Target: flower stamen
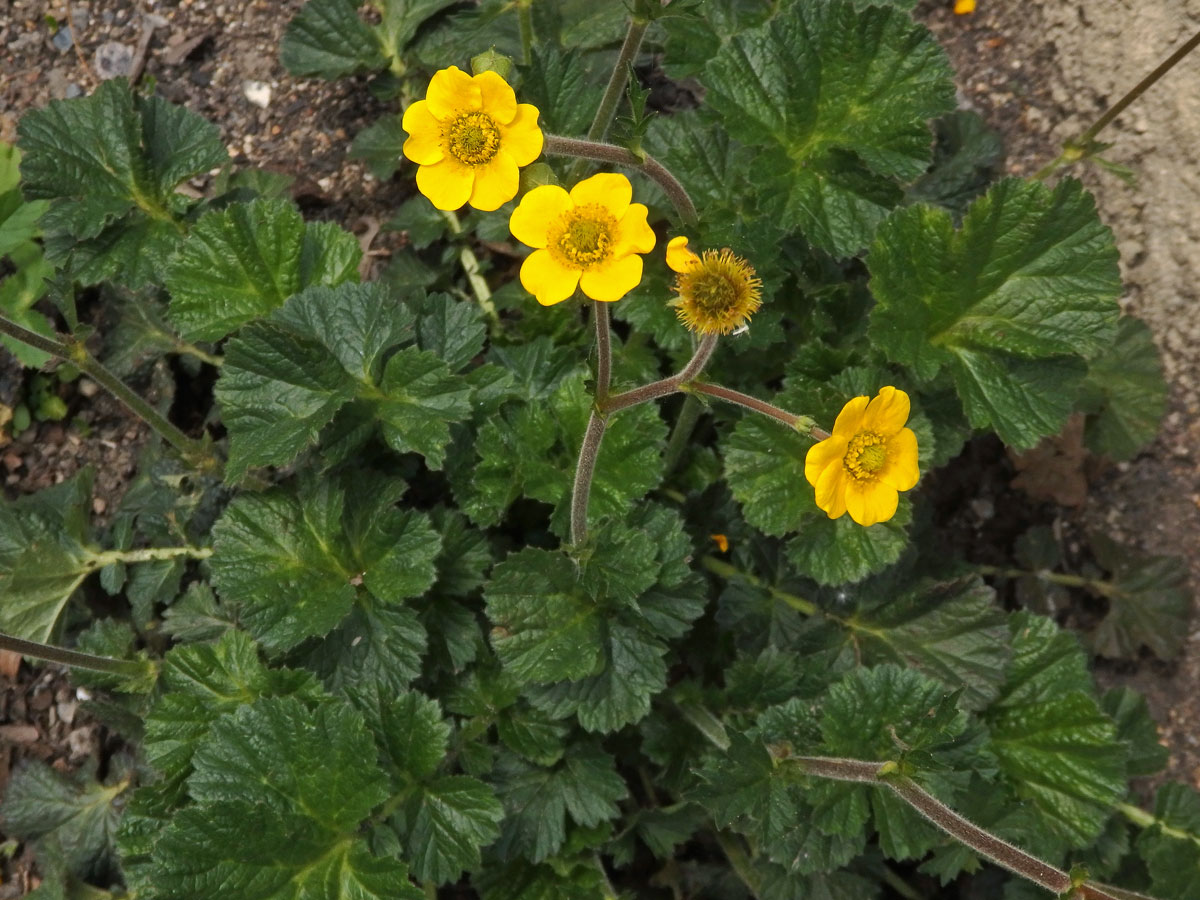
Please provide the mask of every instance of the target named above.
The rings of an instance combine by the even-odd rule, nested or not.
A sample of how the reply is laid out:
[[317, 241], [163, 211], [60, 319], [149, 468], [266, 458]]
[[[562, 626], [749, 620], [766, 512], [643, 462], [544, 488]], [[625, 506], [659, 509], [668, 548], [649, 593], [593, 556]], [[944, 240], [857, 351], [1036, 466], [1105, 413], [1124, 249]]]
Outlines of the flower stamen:
[[548, 249], [564, 263], [576, 268], [585, 269], [601, 264], [609, 258], [613, 251], [614, 236], [618, 230], [618, 222], [607, 210], [597, 204], [587, 204], [573, 209], [563, 215], [549, 229]]
[[879, 470], [883, 468], [887, 458], [887, 441], [880, 435], [870, 431], [860, 431], [849, 442], [846, 454], [843, 458], [843, 465], [848, 474], [859, 482], [864, 482], [874, 480]]
[[446, 131], [446, 147], [449, 153], [464, 165], [479, 166], [490, 162], [500, 149], [501, 133], [494, 119], [488, 114], [476, 111], [461, 114], [450, 122]]
[[743, 326], [749, 318], [761, 305], [761, 281], [747, 261], [725, 248], [719, 251], [706, 250], [682, 271], [677, 271], [675, 290], [678, 296], [674, 302], [679, 317], [690, 330], [703, 334], [708, 333], [728, 334]]

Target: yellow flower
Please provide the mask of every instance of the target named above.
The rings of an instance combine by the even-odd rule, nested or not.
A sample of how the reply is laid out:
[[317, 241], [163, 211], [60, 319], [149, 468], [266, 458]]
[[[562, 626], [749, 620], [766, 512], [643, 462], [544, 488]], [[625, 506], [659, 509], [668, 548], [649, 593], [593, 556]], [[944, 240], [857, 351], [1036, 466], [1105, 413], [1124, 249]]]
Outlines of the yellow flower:
[[536, 249], [524, 262], [520, 271], [521, 284], [543, 305], [557, 304], [571, 296], [578, 285], [586, 296], [599, 301], [617, 301], [642, 280], [642, 255], [652, 250], [657, 238], [647, 223], [647, 206], [632, 202], [632, 185], [623, 174], [601, 173], [577, 183], [569, 192], [555, 185], [539, 186], [528, 192], [510, 217], [510, 230], [518, 240]]
[[976, 6], [975, 0], [955, 0], [954, 12], [959, 15], [974, 13]]
[[847, 512], [857, 524], [867, 526], [889, 520], [897, 512], [898, 492], [910, 490], [919, 479], [917, 441], [914, 432], [905, 426], [910, 410], [909, 396], [903, 391], [887, 385], [868, 403], [868, 396], [859, 396], [847, 403], [837, 418], [832, 435], [809, 449], [805, 463], [805, 478], [816, 488], [816, 504], [834, 520]]
[[440, 210], [455, 210], [468, 202], [478, 210], [493, 211], [516, 195], [519, 184], [519, 167], [532, 163], [541, 153], [544, 138], [537, 124], [539, 110], [530, 104], [518, 104], [513, 90], [498, 73], [489, 70], [473, 76], [453, 66], [433, 74], [425, 99], [412, 103], [404, 113], [402, 127], [410, 134], [403, 147], [404, 156], [419, 164], [416, 180], [419, 190]]
[[728, 248], [718, 251], [706, 250], [699, 256], [687, 247], [688, 237], [678, 235], [669, 242], [666, 253], [667, 265], [677, 273], [675, 288], [678, 297], [672, 302], [679, 318], [689, 330], [702, 334], [728, 334], [740, 328], [761, 305], [761, 281], [746, 260], [733, 254]]

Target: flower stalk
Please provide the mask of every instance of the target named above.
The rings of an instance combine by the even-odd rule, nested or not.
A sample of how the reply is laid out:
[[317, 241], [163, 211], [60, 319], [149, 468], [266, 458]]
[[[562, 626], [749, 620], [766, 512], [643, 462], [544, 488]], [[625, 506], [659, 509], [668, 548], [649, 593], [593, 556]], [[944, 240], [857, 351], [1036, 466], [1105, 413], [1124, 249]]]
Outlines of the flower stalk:
[[700, 382], [696, 382], [688, 386], [689, 391], [727, 401], [775, 419], [817, 440], [823, 440], [831, 437], [829, 433], [815, 425], [811, 417], [793, 414], [779, 407], [738, 391], [717, 385]]
[[187, 462], [201, 471], [217, 472], [220, 468], [220, 463], [205, 443], [187, 436], [149, 403], [126, 385], [86, 350], [82, 342], [68, 336], [60, 336], [56, 339], [37, 334], [0, 315], [0, 331], [19, 341], [73, 365], [91, 378], [123, 404], [129, 411], [142, 420], [180, 453]]
[[44, 661], [111, 674], [138, 677], [146, 672], [147, 663], [142, 661], [120, 660], [61, 648], [20, 638], [0, 632], [0, 650], [7, 650]]
[[631, 167], [639, 170], [659, 184], [667, 195], [684, 225], [695, 225], [698, 221], [698, 213], [685, 188], [666, 167], [649, 155], [639, 155], [623, 147], [594, 141], [544, 134], [543, 151], [548, 155], [565, 156], [604, 162]]

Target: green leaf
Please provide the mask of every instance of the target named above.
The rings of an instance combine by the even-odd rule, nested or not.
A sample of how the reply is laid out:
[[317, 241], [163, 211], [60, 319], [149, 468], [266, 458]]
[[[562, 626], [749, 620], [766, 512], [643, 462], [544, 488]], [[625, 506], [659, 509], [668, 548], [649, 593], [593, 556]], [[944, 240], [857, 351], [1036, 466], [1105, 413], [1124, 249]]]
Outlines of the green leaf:
[[422, 454], [430, 468], [441, 469], [445, 456], [445, 447], [450, 441], [449, 424], [467, 418], [471, 412], [469, 384], [461, 378], [452, 374], [450, 368], [433, 353], [410, 347], [397, 352], [387, 363], [381, 386], [383, 397], [379, 400], [378, 411], [385, 440], [397, 452], [417, 452]]
[[480, 308], [473, 302], [442, 293], [428, 296], [415, 304], [418, 318], [417, 333], [418, 348], [431, 352], [441, 358], [452, 371], [460, 371], [483, 351], [487, 330]]
[[403, 65], [404, 56], [403, 50], [416, 33], [421, 24], [441, 10], [455, 4], [457, 0], [372, 0], [372, 5], [380, 11], [381, 21], [376, 28], [376, 33], [385, 54], [392, 62], [393, 66]]
[[559, 764], [550, 769], [535, 768], [511, 757], [503, 758], [497, 770], [497, 791], [506, 812], [497, 849], [504, 859], [523, 857], [537, 863], [558, 852], [566, 838], [566, 816], [583, 827], [592, 827], [617, 817], [620, 812], [616, 804], [628, 795], [627, 787], [616, 771], [612, 757], [595, 745], [583, 743], [571, 746]]
[[1088, 636], [1088, 645], [1099, 656], [1136, 659], [1143, 645], [1161, 659], [1170, 660], [1178, 656], [1187, 637], [1192, 605], [1187, 562], [1182, 558], [1166, 556], [1142, 556], [1097, 531], [1089, 536], [1089, 542], [1098, 562], [1111, 572], [1111, 581], [1093, 581], [1091, 586], [1109, 602], [1109, 610]]
[[47, 236], [47, 254], [52, 259], [72, 258], [73, 275], [86, 285], [110, 278], [135, 289], [158, 280], [167, 256], [180, 233], [179, 216], [186, 203], [174, 190], [185, 179], [225, 164], [229, 158], [216, 127], [186, 109], [134, 93], [123, 78], [103, 82], [90, 97], [55, 102], [25, 115], [17, 128], [24, 157], [20, 165], [26, 197], [52, 201], [42, 224]]
[[311, 287], [293, 297], [267, 320], [249, 325], [229, 343], [216, 394], [232, 442], [226, 477], [237, 480], [249, 466], [284, 465], [311, 443], [344, 405], [357, 399], [367, 422], [373, 417], [381, 421], [386, 439], [399, 452], [416, 449], [426, 454], [431, 465], [439, 465], [449, 435], [448, 424], [468, 415], [470, 386], [433, 355], [408, 346], [391, 357], [384, 368], [384, 352], [412, 335], [414, 324], [410, 314], [381, 286], [343, 284], [336, 288]]
[[1200, 796], [1183, 784], [1165, 784], [1159, 788], [1156, 798], [1154, 817], [1157, 821], [1138, 836], [1136, 847], [1151, 874], [1151, 890], [1155, 895], [1173, 900], [1183, 900], [1195, 896], [1200, 887]]
[[873, 229], [900, 200], [898, 183], [917, 178], [929, 164], [931, 139], [927, 120], [953, 109], [953, 82], [945, 56], [929, 32], [895, 9], [872, 7], [859, 11], [843, 0], [799, 4], [761, 26], [734, 36], [706, 66], [701, 76], [709, 88], [708, 101], [724, 117], [729, 132], [737, 140], [773, 148], [770, 166], [780, 166], [782, 187], [789, 195], [789, 212], [811, 243], [840, 256], [852, 255], [869, 243]]
[[182, 335], [189, 340], [217, 341], [248, 321], [263, 317], [304, 288], [314, 284], [333, 286], [347, 280], [357, 280], [357, 265], [362, 253], [353, 235], [334, 227], [307, 226], [296, 208], [288, 201], [259, 199], [206, 213], [192, 228], [165, 272], [165, 283], [172, 296], [170, 316]]
[[927, 380], [948, 367], [973, 427], [992, 426], [1007, 444], [1028, 448], [1044, 435], [1058, 433], [1073, 405], [1073, 385], [1082, 376], [1083, 364], [1077, 356], [1092, 357], [1109, 349], [1115, 330], [1120, 282], [1111, 232], [1099, 222], [1092, 199], [1075, 180], [1063, 181], [1052, 191], [1039, 184], [1011, 179], [998, 184], [971, 206], [957, 232], [947, 211], [916, 205], [897, 212], [879, 229], [869, 257], [872, 289], [878, 302], [871, 320], [871, 335], [888, 356]]
[[524, 68], [521, 86], [521, 100], [535, 105], [539, 112], [539, 126], [547, 132], [569, 135], [585, 133], [590, 125], [599, 97], [596, 86], [590, 82], [586, 65], [579, 51], [562, 51], [548, 43], [538, 42], [534, 45], [531, 64]]
[[491, 580], [485, 591], [487, 614], [493, 625], [491, 636], [493, 648], [507, 671], [524, 683], [544, 683], [583, 678], [599, 670], [603, 663], [603, 609], [581, 580], [573, 562], [561, 553], [526, 547], [494, 568]]
[[[847, 514], [833, 521], [822, 513], [809, 516], [800, 527], [800, 532], [787, 543], [787, 558], [798, 572], [824, 585], [838, 585], [862, 581], [868, 576], [882, 571], [898, 560], [908, 544], [907, 528], [911, 519], [911, 505], [906, 498], [901, 498], [897, 513], [892, 519], [867, 527], [859, 526]], [[812, 488], [805, 479], [804, 488]]]
[[972, 200], [982, 193], [1001, 171], [1005, 153], [1002, 136], [988, 127], [979, 114], [968, 110], [957, 110], [934, 123], [935, 138], [934, 157], [930, 170], [908, 189], [906, 199], [910, 202], [922, 202], [948, 209], [957, 216], [961, 216]]
[[962, 693], [963, 706], [978, 710], [996, 698], [1003, 683], [1011, 656], [1010, 634], [1004, 613], [996, 604], [994, 592], [974, 576], [944, 582], [924, 581], [905, 593], [870, 604], [849, 619], [855, 641], [865, 663], [888, 662], [909, 666]]
[[1161, 359], [1149, 328], [1142, 320], [1126, 316], [1119, 319], [1114, 347], [1091, 361], [1084, 385], [1083, 407], [1089, 413], [1085, 428], [1085, 443], [1090, 451], [1117, 460], [1131, 459], [1155, 437], [1166, 407], [1167, 391]]
[[295, 76], [319, 77], [330, 80], [354, 74], [381, 69], [387, 63], [372, 29], [357, 15], [357, 5], [351, 0], [309, 0], [287, 26], [280, 48], [280, 62]]
[[402, 690], [419, 674], [428, 639], [425, 628], [414, 610], [405, 607], [397, 608], [360, 599], [351, 610], [349, 615], [306, 656], [305, 665], [321, 677], [331, 690], [341, 690], [357, 684], [372, 683], [397, 691]]
[[67, 776], [58, 772], [36, 759], [30, 759], [18, 768], [7, 785], [0, 812], [6, 823], [6, 832], [23, 840], [53, 840], [61, 850], [67, 868], [76, 878], [106, 880], [114, 874], [116, 862], [114, 851], [116, 831], [121, 813], [122, 798], [129, 786], [129, 777], [110, 776], [111, 784], [94, 781], [94, 765]]
[[1127, 774], [1132, 778], [1156, 775], [1167, 765], [1169, 754], [1167, 747], [1160, 743], [1159, 729], [1152, 716], [1145, 698], [1130, 688], [1112, 688], [1100, 699], [1103, 710], [1116, 723], [1118, 739], [1125, 743], [1128, 749]]
[[407, 139], [407, 134], [401, 126], [401, 116], [392, 114], [383, 116], [355, 136], [347, 155], [349, 159], [364, 161], [372, 175], [380, 181], [388, 181], [400, 167], [403, 159], [403, 145]]
[[1100, 834], [1113, 808], [1126, 794], [1125, 748], [1118, 742], [1116, 726], [1090, 695], [1092, 685], [1085, 658], [1073, 636], [1059, 630], [1051, 620], [1025, 614], [1012, 616], [1014, 659], [998, 702], [987, 710], [984, 718], [991, 732], [991, 749], [1017, 794], [1038, 812], [1043, 826], [1073, 847], [1086, 846]]
[[779, 536], [798, 529], [809, 514], [816, 510], [813, 490], [804, 477], [804, 458], [814, 441], [779, 423], [747, 415], [740, 420], [730, 436], [723, 443], [726, 479], [748, 522], [768, 535]]
[[86, 511], [91, 495], [91, 475], [86, 472], [55, 488], [12, 502], [0, 502], [0, 595], [5, 599], [0, 605], [0, 630], [16, 636], [45, 643], [51, 642], [66, 604], [88, 575], [100, 568], [104, 562], [99, 552], [87, 546]]
[[414, 876], [424, 882], [439, 884], [457, 880], [465, 869], [478, 868], [481, 859], [480, 848], [494, 841], [500, 834], [499, 824], [505, 815], [502, 806], [488, 786], [473, 777], [448, 775], [424, 783], [410, 795], [401, 815], [395, 816], [406, 845], [406, 857], [412, 865]]
[[187, 784], [195, 803], [174, 816], [155, 845], [154, 878], [157, 889], [202, 900], [235, 896], [255, 900], [358, 900], [397, 897], [419, 900], [422, 895], [409, 881], [403, 864], [373, 857], [355, 832], [373, 809], [387, 797], [385, 775], [374, 765], [375, 747], [360, 715], [346, 704], [324, 703], [312, 710], [293, 698], [261, 700], [217, 721], [194, 756], [195, 771]]
[[284, 489], [236, 497], [213, 528], [214, 554], [210, 562], [214, 585], [220, 594], [238, 600], [242, 622], [251, 633], [268, 647], [286, 649], [309, 637], [327, 634], [348, 614], [356, 596], [351, 580], [358, 573], [345, 564], [349, 561], [341, 532], [343, 494], [327, 483], [299, 493]]

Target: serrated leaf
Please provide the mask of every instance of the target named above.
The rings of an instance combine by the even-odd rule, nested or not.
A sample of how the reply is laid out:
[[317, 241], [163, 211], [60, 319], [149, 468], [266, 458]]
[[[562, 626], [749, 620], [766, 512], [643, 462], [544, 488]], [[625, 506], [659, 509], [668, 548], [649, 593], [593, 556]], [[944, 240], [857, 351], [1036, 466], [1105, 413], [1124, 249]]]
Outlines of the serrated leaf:
[[445, 447], [450, 441], [449, 425], [470, 416], [470, 386], [465, 380], [452, 374], [449, 367], [433, 353], [409, 347], [394, 354], [386, 365], [381, 386], [383, 396], [378, 402], [378, 412], [385, 440], [397, 452], [417, 452], [422, 454], [430, 468], [440, 469], [445, 457]]
[[787, 543], [787, 558], [798, 572], [824, 585], [837, 585], [858, 582], [873, 574], [879, 573], [898, 560], [908, 544], [907, 527], [911, 519], [911, 506], [906, 498], [901, 498], [897, 513], [892, 519], [867, 527], [860, 526], [845, 515], [835, 520], [818, 513], [807, 517], [800, 526], [799, 533]]
[[548, 43], [540, 42], [534, 46], [530, 65], [524, 68], [521, 88], [523, 101], [535, 105], [540, 113], [539, 124], [544, 130], [558, 134], [578, 134], [586, 132], [591, 121], [599, 96], [590, 80], [582, 57], [578, 51], [562, 51]]
[[419, 349], [434, 353], [444, 361], [451, 371], [457, 372], [463, 368], [483, 350], [487, 329], [478, 305], [472, 302], [456, 298], [448, 294], [434, 294], [424, 298], [418, 305], [417, 341]]
[[934, 158], [929, 170], [906, 191], [909, 202], [923, 202], [946, 208], [960, 216], [975, 197], [984, 192], [999, 171], [1004, 158], [1004, 143], [1000, 134], [990, 129], [979, 114], [968, 110], [958, 110], [934, 122], [935, 141]]
[[494, 568], [485, 596], [488, 617], [493, 623], [491, 641], [496, 653], [508, 672], [523, 682], [543, 683], [584, 678], [598, 670], [603, 662], [602, 609], [585, 587], [574, 564], [564, 554], [533, 548], [527, 548], [509, 556]]
[[1122, 687], [1108, 690], [1100, 700], [1103, 711], [1112, 718], [1117, 728], [1117, 737], [1126, 744], [1128, 749], [1127, 772], [1131, 778], [1155, 775], [1166, 766], [1170, 752], [1160, 741], [1159, 729], [1150, 712], [1146, 699], [1131, 688]]
[[348, 158], [365, 162], [372, 175], [381, 181], [389, 180], [400, 167], [403, 159], [403, 145], [407, 139], [407, 134], [401, 126], [401, 117], [397, 115], [384, 115], [356, 135], [347, 154]]
[[180, 229], [177, 218], [183, 203], [174, 188], [187, 178], [223, 164], [229, 159], [216, 127], [182, 107], [172, 106], [160, 98], [136, 95], [123, 78], [102, 82], [90, 97], [55, 102], [25, 115], [17, 127], [24, 156], [21, 167], [26, 197], [51, 200], [51, 208], [43, 220], [49, 257], [56, 259], [70, 258], [74, 276], [87, 285], [110, 277], [133, 289], [157, 280]]
[[996, 604], [994, 592], [973, 576], [946, 582], [925, 581], [905, 593], [870, 605], [849, 618], [855, 639], [866, 664], [887, 661], [912, 667], [952, 688], [962, 690], [962, 703], [973, 710], [984, 707], [999, 694], [1011, 658], [1010, 633], [1003, 611]]
[[1126, 790], [1125, 749], [1117, 740], [1116, 728], [1090, 695], [1091, 683], [1084, 656], [1072, 636], [1057, 629], [1052, 621], [1025, 614], [1013, 616], [1014, 660], [999, 700], [984, 713], [992, 738], [990, 747], [1018, 795], [1035, 807], [1043, 826], [1073, 847], [1086, 846], [1101, 832], [1113, 806], [1124, 797]]
[[128, 777], [113, 779], [111, 785], [94, 781], [93, 767], [87, 767], [71, 776], [61, 774], [39, 760], [27, 760], [12, 776], [6, 787], [0, 810], [8, 833], [24, 840], [52, 840], [61, 852], [66, 867], [76, 878], [105, 880], [113, 876], [116, 863], [114, 851], [116, 831], [121, 816], [120, 799], [130, 785]]
[[724, 116], [728, 129], [736, 139], [773, 148], [775, 163], [782, 166], [781, 186], [789, 193], [789, 209], [809, 241], [837, 255], [852, 255], [868, 243], [874, 228], [899, 200], [898, 182], [914, 179], [924, 171], [930, 159], [931, 139], [927, 120], [953, 109], [953, 85], [945, 56], [930, 34], [896, 9], [873, 7], [858, 11], [844, 0], [824, 0], [797, 6], [757, 28], [739, 33], [706, 65], [702, 77], [709, 88], [708, 102]]
[[1155, 437], [1166, 407], [1167, 391], [1161, 360], [1149, 327], [1141, 320], [1127, 316], [1119, 319], [1114, 347], [1091, 361], [1084, 385], [1083, 405], [1089, 415], [1085, 427], [1085, 441], [1090, 451], [1117, 460], [1131, 459]]
[[748, 416], [740, 420], [732, 433], [723, 443], [726, 479], [748, 522], [766, 534], [778, 536], [796, 530], [808, 515], [816, 510], [813, 490], [804, 477], [804, 460], [812, 440], [779, 423]]
[[357, 15], [357, 5], [350, 0], [309, 0], [287, 26], [280, 48], [280, 60], [292, 75], [320, 77], [331, 80], [349, 75], [383, 68], [387, 61], [371, 28]]
[[627, 796], [627, 787], [615, 770], [613, 759], [596, 745], [576, 744], [569, 748], [561, 761], [551, 769], [535, 768], [510, 757], [498, 771], [496, 789], [506, 812], [497, 849], [504, 859], [523, 857], [538, 863], [559, 851], [566, 838], [566, 816], [581, 826], [591, 827], [616, 817], [619, 812], [616, 802]]
[[423, 23], [439, 11], [455, 4], [456, 0], [372, 0], [373, 5], [380, 11], [381, 21], [377, 28], [378, 38], [385, 53], [395, 64], [403, 62], [403, 50]]
[[480, 863], [480, 848], [492, 842], [500, 833], [499, 824], [505, 814], [491, 788], [473, 777], [448, 775], [425, 782], [409, 798], [405, 806], [400, 829], [405, 835], [406, 857], [411, 863], [415, 877], [424, 882], [437, 884], [457, 880], [465, 869], [477, 868]]
[[339, 690], [365, 683], [375, 684], [393, 691], [404, 690], [420, 671], [428, 640], [427, 632], [415, 611], [406, 607], [391, 607], [372, 602], [360, 602], [351, 609], [350, 614], [306, 655], [304, 664], [321, 678], [331, 690]]
[[1044, 435], [1057, 433], [1073, 405], [1072, 384], [1082, 378], [1083, 364], [1078, 356], [1092, 357], [1106, 350], [1112, 341], [1118, 312], [1119, 278], [1111, 232], [1099, 222], [1092, 199], [1074, 180], [1063, 181], [1052, 191], [1039, 184], [1009, 179], [998, 184], [969, 208], [958, 232], [947, 212], [917, 205], [894, 213], [878, 232], [870, 253], [871, 287], [878, 303], [872, 314], [871, 334], [890, 359], [910, 367], [921, 378], [931, 378], [945, 366], [950, 370], [971, 423], [977, 427], [992, 426], [1009, 445], [1028, 448]]
[[1093, 581], [1094, 589], [1109, 601], [1109, 610], [1088, 636], [1088, 644], [1098, 655], [1121, 658], [1136, 658], [1143, 645], [1161, 659], [1170, 660], [1179, 655], [1187, 636], [1187, 625], [1191, 615], [1192, 597], [1188, 586], [1189, 576], [1186, 561], [1177, 557], [1137, 554], [1101, 533], [1090, 534], [1089, 540], [1098, 562], [1111, 572], [1111, 581]]
[[242, 623], [268, 647], [289, 648], [306, 638], [328, 634], [350, 611], [356, 599], [355, 581], [360, 580], [375, 599], [386, 606], [423, 592], [434, 580], [434, 561], [441, 543], [424, 514], [392, 507], [394, 498], [383, 493], [374, 500], [356, 500], [348, 509], [343, 491], [327, 482], [304, 484], [299, 490], [281, 489], [236, 498], [214, 526], [213, 582], [219, 592], [238, 599]]
[[206, 213], [191, 229], [164, 274], [165, 283], [172, 296], [170, 315], [182, 335], [189, 340], [217, 341], [245, 323], [266, 315], [304, 288], [316, 284], [332, 286], [351, 278], [357, 280], [356, 265], [362, 253], [353, 235], [324, 223], [324, 227], [308, 226], [290, 201], [259, 199]]
[[1183, 900], [1195, 896], [1200, 887], [1200, 799], [1194, 791], [1181, 784], [1166, 784], [1160, 787], [1156, 797], [1154, 817], [1157, 821], [1139, 835], [1136, 846], [1151, 875], [1151, 889], [1156, 895], [1174, 900]]

